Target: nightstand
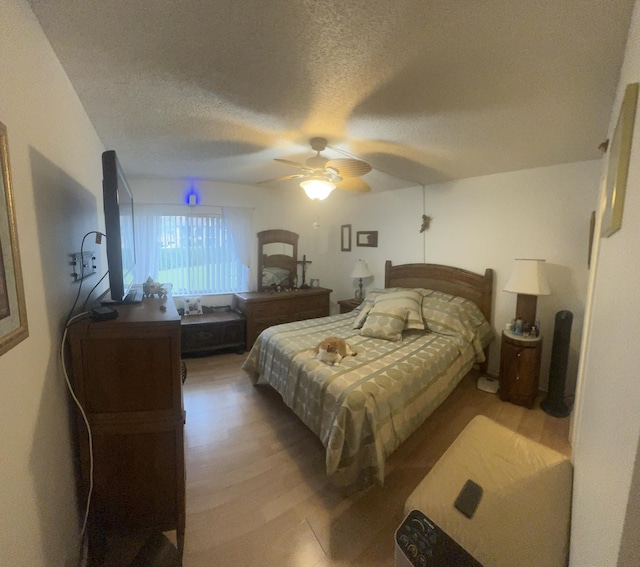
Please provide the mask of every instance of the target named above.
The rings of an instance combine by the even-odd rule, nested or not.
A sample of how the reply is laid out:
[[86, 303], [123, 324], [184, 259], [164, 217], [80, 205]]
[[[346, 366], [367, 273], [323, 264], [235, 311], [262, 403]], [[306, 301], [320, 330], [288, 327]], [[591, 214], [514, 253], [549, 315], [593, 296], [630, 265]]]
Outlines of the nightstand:
[[351, 312], [362, 303], [354, 298], [355, 299], [349, 299], [337, 301], [340, 307], [340, 314]]
[[505, 330], [502, 334], [499, 382], [500, 383], [499, 394], [501, 400], [532, 408], [538, 392], [542, 346], [542, 337], [527, 337], [519, 336]]

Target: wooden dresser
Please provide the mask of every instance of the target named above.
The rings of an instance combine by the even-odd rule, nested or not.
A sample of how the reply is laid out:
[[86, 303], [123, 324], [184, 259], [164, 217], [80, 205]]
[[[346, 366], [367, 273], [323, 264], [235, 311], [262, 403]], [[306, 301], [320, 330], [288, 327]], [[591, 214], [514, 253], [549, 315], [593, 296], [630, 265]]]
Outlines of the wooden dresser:
[[[184, 414], [182, 400], [180, 337], [181, 320], [170, 294], [167, 298], [146, 298], [139, 304], [117, 306], [118, 318], [105, 321], [96, 321], [86, 318], [71, 324], [68, 333], [71, 363], [71, 383], [90, 424], [93, 444], [93, 489], [90, 512], [89, 535], [90, 554], [100, 547], [105, 534], [112, 530], [132, 532], [152, 530], [167, 531], [176, 530], [179, 555], [184, 547], [185, 513]], [[84, 506], [90, 481], [90, 454], [86, 427], [80, 413], [76, 412], [81, 479], [80, 502]]]
[[246, 344], [249, 350], [261, 332], [271, 326], [284, 323], [326, 316], [330, 315], [330, 294], [332, 290], [324, 288], [309, 288], [309, 289], [279, 292], [248, 292], [234, 294], [234, 307], [246, 316], [247, 331]]

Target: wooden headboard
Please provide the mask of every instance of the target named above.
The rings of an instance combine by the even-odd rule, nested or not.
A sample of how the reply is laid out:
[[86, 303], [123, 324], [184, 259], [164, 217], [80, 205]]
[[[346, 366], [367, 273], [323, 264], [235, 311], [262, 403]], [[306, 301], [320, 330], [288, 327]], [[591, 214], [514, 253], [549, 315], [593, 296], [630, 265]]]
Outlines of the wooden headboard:
[[435, 264], [406, 264], [393, 266], [391, 261], [385, 261], [385, 287], [425, 288], [443, 292], [462, 297], [473, 301], [478, 305], [488, 322], [491, 323], [494, 273], [492, 269], [486, 269], [484, 275], [478, 274], [459, 268]]

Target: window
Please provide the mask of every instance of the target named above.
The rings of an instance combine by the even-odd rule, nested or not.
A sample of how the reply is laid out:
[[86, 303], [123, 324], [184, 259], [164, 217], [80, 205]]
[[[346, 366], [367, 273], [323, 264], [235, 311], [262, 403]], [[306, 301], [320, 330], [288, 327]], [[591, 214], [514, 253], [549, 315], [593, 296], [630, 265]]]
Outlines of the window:
[[239, 258], [229, 224], [221, 214], [178, 215], [157, 212], [138, 215], [136, 219], [139, 225], [139, 247], [142, 263], [155, 281], [172, 284], [172, 294], [177, 295], [193, 295], [231, 293], [248, 290], [249, 269]]

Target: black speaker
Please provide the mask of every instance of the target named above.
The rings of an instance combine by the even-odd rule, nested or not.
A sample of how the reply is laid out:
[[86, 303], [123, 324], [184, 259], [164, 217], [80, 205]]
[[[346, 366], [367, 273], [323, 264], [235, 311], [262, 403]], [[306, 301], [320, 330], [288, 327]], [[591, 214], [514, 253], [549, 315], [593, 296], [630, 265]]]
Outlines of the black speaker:
[[563, 310], [557, 313], [555, 319], [555, 325], [551, 358], [548, 389], [548, 395], [541, 403], [541, 407], [546, 413], [555, 417], [565, 417], [570, 414], [571, 409], [565, 404], [564, 397], [571, 331], [573, 315], [570, 311]]

